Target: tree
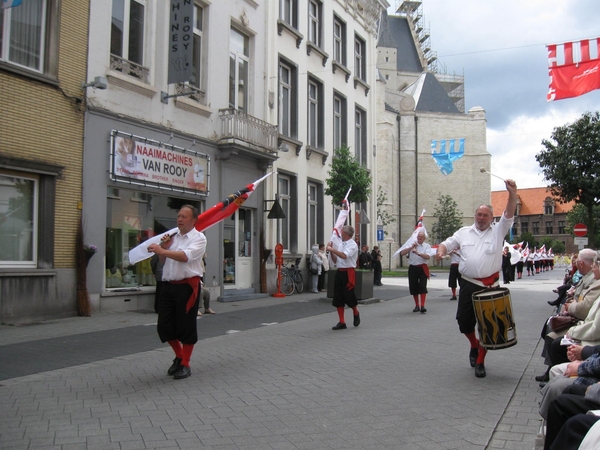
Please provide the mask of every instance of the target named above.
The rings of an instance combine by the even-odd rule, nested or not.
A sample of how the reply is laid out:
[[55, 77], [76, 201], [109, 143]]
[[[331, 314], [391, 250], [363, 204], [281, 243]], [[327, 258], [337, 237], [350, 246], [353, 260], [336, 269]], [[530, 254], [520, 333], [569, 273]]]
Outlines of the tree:
[[451, 196], [439, 194], [438, 202], [433, 215], [437, 218], [437, 222], [433, 224], [432, 233], [435, 242], [441, 242], [453, 234], [462, 227], [462, 216], [459, 211], [456, 203]]
[[345, 145], [334, 151], [331, 168], [327, 174], [331, 177], [326, 180], [327, 186], [324, 193], [332, 197], [332, 201], [334, 205], [340, 205], [350, 187], [353, 187], [348, 199], [349, 203], [362, 203], [367, 201], [371, 192], [371, 179], [368, 170], [359, 164], [356, 158], [350, 153], [350, 149]]
[[600, 156], [600, 112], [593, 113], [587, 112], [574, 122], [554, 129], [551, 135], [551, 140], [542, 139], [542, 145], [546, 148], [535, 156], [541, 168], [545, 179], [551, 183], [549, 187], [553, 195], [557, 196], [561, 203], [572, 201], [583, 206], [586, 211], [586, 218], [584, 222], [588, 227], [591, 247], [595, 247], [595, 236], [596, 232], [593, 208], [600, 204]]
[[[588, 222], [588, 217], [586, 208], [582, 205], [579, 204], [574, 206], [572, 210], [567, 214], [566, 219], [567, 224], [566, 231], [569, 233], [574, 234], [573, 231], [574, 226], [580, 223], [584, 223]], [[600, 243], [600, 206], [596, 205], [593, 208], [592, 220], [594, 224], [595, 235], [594, 238], [594, 242]], [[588, 227], [588, 237], [591, 235]]]
[[377, 195], [377, 215], [380, 220], [381, 218], [381, 225], [385, 227], [387, 225], [394, 222], [395, 220], [389, 212], [384, 207], [387, 201], [387, 197], [381, 186], [378, 186]]

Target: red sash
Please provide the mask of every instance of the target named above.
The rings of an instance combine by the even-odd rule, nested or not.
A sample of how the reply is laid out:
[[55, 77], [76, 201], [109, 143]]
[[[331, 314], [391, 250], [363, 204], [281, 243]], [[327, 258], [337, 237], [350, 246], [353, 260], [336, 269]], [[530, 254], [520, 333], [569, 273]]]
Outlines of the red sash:
[[355, 285], [355, 269], [353, 268], [339, 268], [338, 270], [343, 272], [347, 272], [348, 280], [347, 284], [347, 288], [350, 290], [354, 289]]
[[430, 278], [430, 273], [429, 266], [426, 264], [419, 264], [421, 265], [416, 265], [416, 267], [421, 267], [425, 274], [428, 279]]
[[499, 279], [499, 272], [497, 272], [487, 277], [481, 278], [474, 278], [474, 279], [483, 283], [486, 287], [493, 286]]
[[192, 288], [192, 293], [186, 304], [186, 313], [188, 313], [193, 306], [196, 301], [198, 297], [199, 288], [200, 284], [200, 276], [195, 276], [181, 280], [171, 281], [168, 282], [175, 284], [189, 284]]

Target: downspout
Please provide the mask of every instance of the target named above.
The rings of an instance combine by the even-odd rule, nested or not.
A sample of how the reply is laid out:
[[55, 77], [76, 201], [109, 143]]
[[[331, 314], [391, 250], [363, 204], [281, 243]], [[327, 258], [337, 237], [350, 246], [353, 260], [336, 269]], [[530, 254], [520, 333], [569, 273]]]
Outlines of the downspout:
[[[398, 221], [398, 242], [400, 245], [401, 231], [401, 216], [402, 204], [401, 173], [401, 116], [399, 113], [397, 116], [397, 138], [398, 160]], [[389, 257], [389, 269], [391, 270], [392, 266], [391, 255], [391, 250], [390, 248]], [[403, 267], [403, 257], [399, 255], [400, 262], [400, 266]]]
[[415, 223], [417, 223], [418, 218], [420, 214], [419, 209], [418, 181], [418, 116], [416, 115], [414, 116], [415, 128], [415, 143], [414, 141], [415, 149]]

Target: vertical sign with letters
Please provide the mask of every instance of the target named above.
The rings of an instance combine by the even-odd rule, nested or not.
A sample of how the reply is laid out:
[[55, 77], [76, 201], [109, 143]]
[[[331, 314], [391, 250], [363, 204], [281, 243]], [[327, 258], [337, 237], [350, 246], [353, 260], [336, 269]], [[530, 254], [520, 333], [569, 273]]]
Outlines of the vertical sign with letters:
[[193, 20], [194, 10], [194, 5], [193, 0], [170, 0], [169, 48], [168, 84], [190, 81], [193, 75], [193, 30], [194, 24]]

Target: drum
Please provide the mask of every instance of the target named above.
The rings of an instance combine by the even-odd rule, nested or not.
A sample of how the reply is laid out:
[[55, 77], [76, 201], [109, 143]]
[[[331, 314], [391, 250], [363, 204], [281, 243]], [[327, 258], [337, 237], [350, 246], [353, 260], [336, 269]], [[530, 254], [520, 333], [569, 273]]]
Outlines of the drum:
[[516, 328], [514, 323], [510, 295], [508, 288], [495, 288], [493, 289], [487, 289], [473, 293], [472, 297], [473, 305], [477, 321], [480, 343], [484, 348], [492, 350], [497, 349], [507, 348], [517, 344]]

